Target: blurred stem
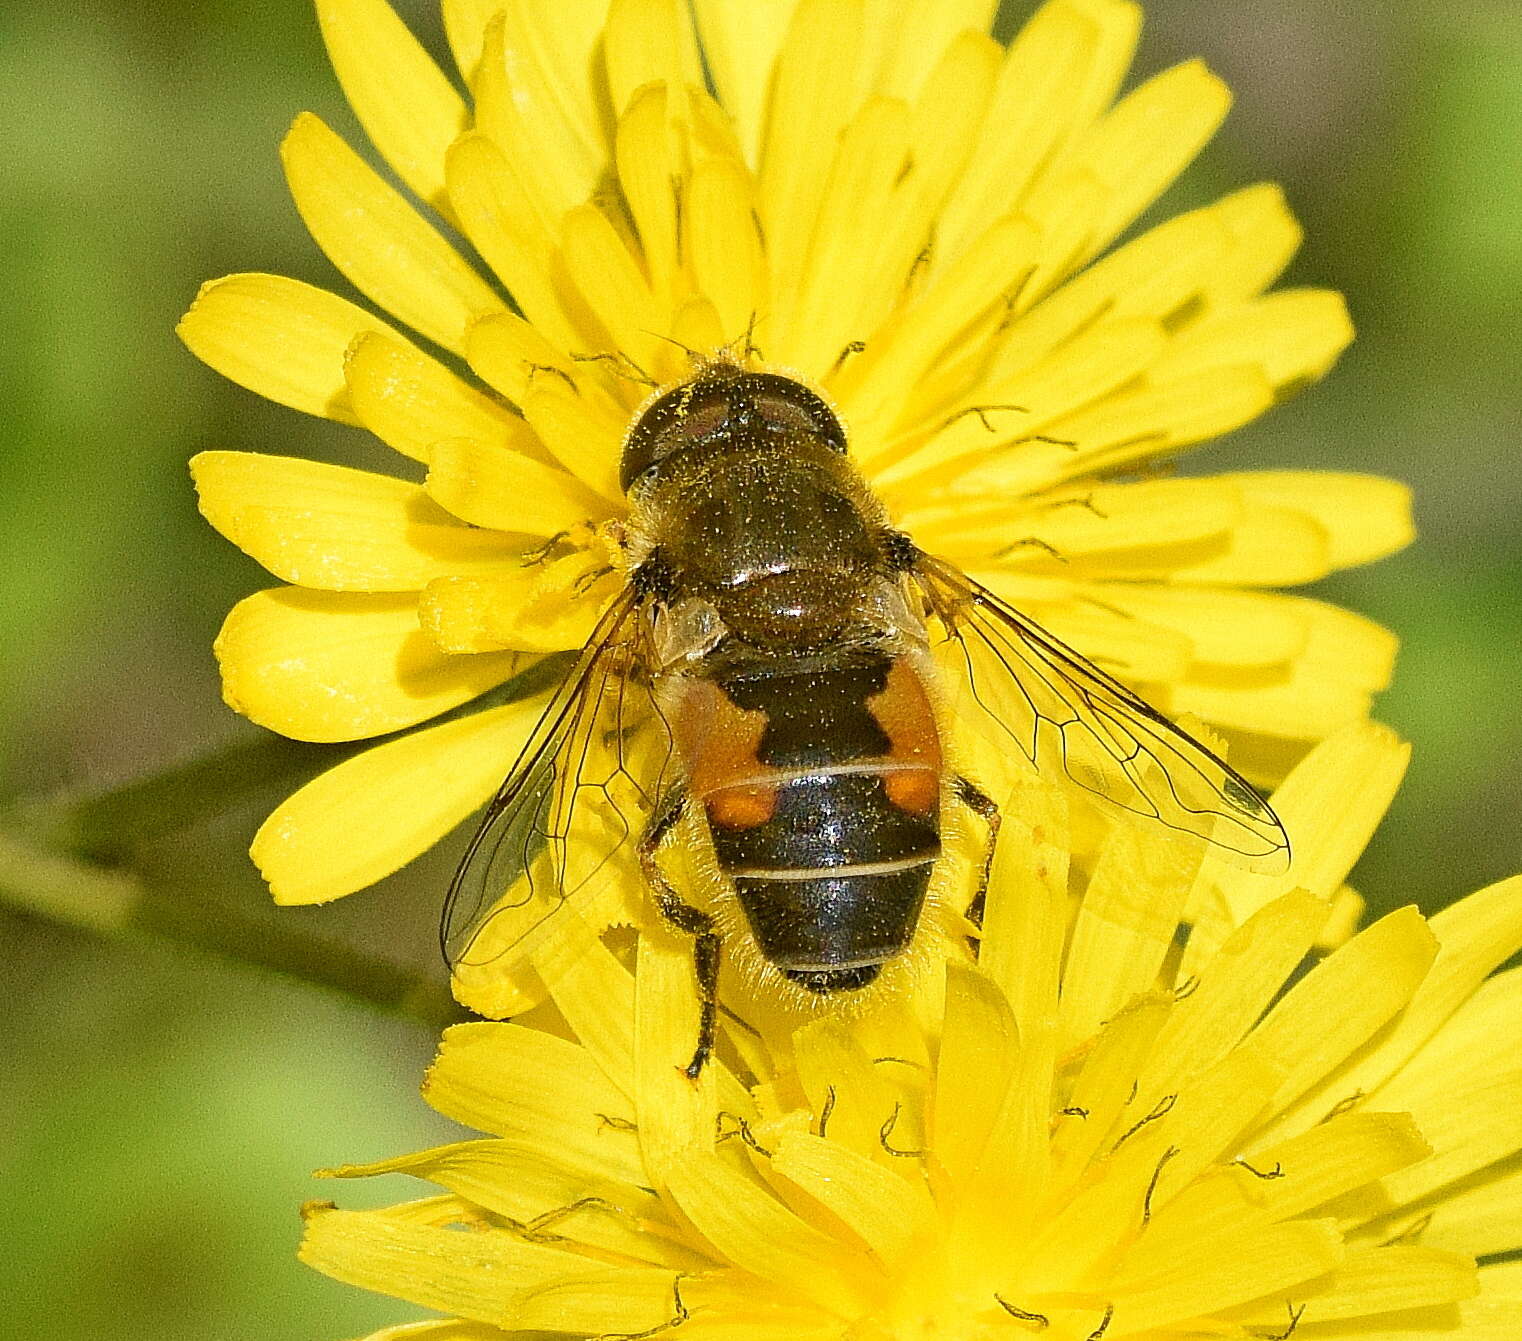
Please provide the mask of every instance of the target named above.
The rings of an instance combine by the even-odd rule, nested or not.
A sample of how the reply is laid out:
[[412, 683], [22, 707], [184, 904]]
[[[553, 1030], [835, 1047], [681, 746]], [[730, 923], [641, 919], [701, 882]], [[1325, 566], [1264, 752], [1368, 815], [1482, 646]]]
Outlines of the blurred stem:
[[[50, 846], [107, 861], [120, 861], [142, 842], [189, 829], [252, 798], [278, 788], [293, 790], [316, 774], [392, 736], [343, 744], [310, 744], [267, 733], [102, 793], [38, 803], [26, 808], [26, 825]], [[492, 691], [420, 725], [424, 729], [537, 693], [559, 682], [574, 659], [574, 654], [554, 654], [539, 659]]]
[[266, 918], [254, 918], [226, 903], [199, 898], [182, 889], [155, 888], [128, 871], [99, 866], [77, 855], [43, 850], [11, 824], [0, 825], [0, 901], [18, 911], [108, 938], [145, 933], [277, 972], [437, 1028], [464, 1017], [443, 985], [328, 939], [306, 935]]
[[[436, 975], [424, 976], [339, 942], [300, 933], [292, 920], [252, 915], [224, 899], [210, 898], [177, 882], [158, 882], [131, 869], [142, 844], [191, 831], [213, 818], [275, 790], [290, 790], [377, 741], [317, 746], [266, 734], [103, 793], [20, 803], [0, 812], [0, 902], [23, 912], [104, 936], [147, 933], [289, 976], [437, 1027], [466, 1017]], [[488, 694], [430, 721], [428, 726], [541, 691], [558, 682], [574, 657], [568, 653], [541, 658]]]
[[296, 787], [322, 769], [334, 766], [358, 751], [361, 746], [312, 745], [271, 735], [232, 745], [197, 759], [104, 792], [30, 804], [25, 811], [26, 827], [52, 847], [107, 862], [124, 860], [138, 844], [191, 828], [277, 786]]
[[334, 940], [302, 933], [287, 921], [252, 915], [226, 900], [213, 899], [178, 884], [156, 883], [131, 870], [132, 855], [138, 844], [184, 832], [275, 787], [295, 786], [361, 748], [310, 745], [271, 736], [239, 744], [95, 796], [25, 803], [0, 816], [0, 901], [19, 911], [105, 937], [149, 934], [331, 990], [370, 1006], [409, 1017], [435, 1028], [465, 1017], [442, 983]]

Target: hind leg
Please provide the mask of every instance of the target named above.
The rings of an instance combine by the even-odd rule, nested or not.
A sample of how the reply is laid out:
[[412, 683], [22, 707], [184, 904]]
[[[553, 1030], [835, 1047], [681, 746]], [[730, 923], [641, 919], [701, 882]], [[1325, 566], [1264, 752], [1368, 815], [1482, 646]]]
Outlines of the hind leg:
[[684, 1071], [691, 1080], [698, 1078], [712, 1053], [716, 1032], [716, 1004], [720, 959], [720, 942], [711, 917], [683, 900], [660, 868], [657, 853], [663, 841], [685, 812], [686, 793], [675, 789], [665, 799], [639, 840], [638, 853], [641, 869], [662, 917], [677, 930], [694, 937], [694, 966], [700, 1005], [699, 1032], [694, 1054]]
[[974, 895], [966, 908], [966, 917], [975, 925], [981, 927], [991, 873], [1002, 817], [997, 803], [965, 776], [957, 775], [952, 782], [954, 798], [973, 811], [986, 824], [987, 836], [985, 851]]

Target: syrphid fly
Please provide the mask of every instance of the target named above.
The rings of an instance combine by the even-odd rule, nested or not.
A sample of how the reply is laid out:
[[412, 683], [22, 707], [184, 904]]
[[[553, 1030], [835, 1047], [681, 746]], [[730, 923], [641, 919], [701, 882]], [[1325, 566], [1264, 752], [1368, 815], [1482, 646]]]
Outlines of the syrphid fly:
[[[553, 698], [475, 833], [449, 891], [442, 940], [452, 966], [512, 957], [516, 941], [496, 933], [530, 909], [547, 918], [597, 880], [597, 871], [618, 847], [631, 845], [658, 915], [692, 938], [702, 1021], [688, 1073], [697, 1076], [712, 1048], [724, 936], [714, 914], [664, 872], [661, 851], [679, 825], [699, 821], [719, 874], [744, 916], [737, 930], [790, 990], [824, 998], [865, 988], [911, 945], [942, 850], [945, 812], [963, 806], [985, 825], [990, 854], [1001, 816], [977, 780], [958, 772], [941, 716], [932, 638], [949, 639], [972, 702], [1035, 767], [1057, 770], [1102, 800], [1255, 861], [1288, 852], [1283, 826], [1245, 779], [1146, 702], [993, 593], [894, 528], [849, 457], [846, 430], [823, 398], [798, 380], [724, 356], [701, 362], [689, 380], [656, 396], [636, 418], [624, 444], [620, 477], [631, 507], [619, 541], [626, 580]], [[967, 911], [975, 922], [984, 892], [976, 885]]]

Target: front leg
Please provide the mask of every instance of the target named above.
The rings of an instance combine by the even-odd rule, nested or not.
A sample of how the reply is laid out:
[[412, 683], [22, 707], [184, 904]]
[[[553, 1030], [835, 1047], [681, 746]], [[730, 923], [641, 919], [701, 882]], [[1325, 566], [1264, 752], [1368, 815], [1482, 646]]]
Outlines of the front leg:
[[638, 851], [641, 869], [662, 917], [677, 930], [694, 937], [694, 965], [700, 1004], [699, 1032], [694, 1055], [683, 1071], [690, 1079], [697, 1080], [712, 1053], [716, 1034], [716, 1002], [720, 960], [720, 942], [711, 917], [683, 900], [661, 870], [657, 855], [660, 845], [685, 812], [687, 798], [685, 790], [677, 787], [668, 794], [639, 840]]

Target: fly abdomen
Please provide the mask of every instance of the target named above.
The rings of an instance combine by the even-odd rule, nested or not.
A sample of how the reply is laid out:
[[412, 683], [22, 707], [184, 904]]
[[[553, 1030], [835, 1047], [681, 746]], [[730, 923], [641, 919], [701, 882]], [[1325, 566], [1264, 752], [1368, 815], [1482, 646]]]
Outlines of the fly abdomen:
[[675, 676], [667, 685], [668, 716], [689, 766], [688, 792], [703, 808], [719, 868], [731, 884], [762, 956], [793, 982], [820, 993], [864, 986], [911, 944], [940, 848], [941, 752], [934, 714], [914, 655], [855, 646], [831, 661], [800, 668], [755, 656], [735, 655], [721, 645], [710, 658], [716, 674]]
[[931, 769], [879, 764], [839, 768], [721, 788], [703, 798], [719, 866], [732, 882], [762, 954], [789, 978], [818, 992], [863, 986], [876, 977], [881, 965], [905, 950], [914, 935], [934, 862], [939, 855], [939, 781]]
[[902, 865], [844, 868], [830, 873], [783, 871], [734, 877], [738, 897], [764, 956], [788, 979], [809, 990], [821, 993], [865, 987], [876, 979], [884, 964], [907, 949], [925, 899], [934, 857]]

